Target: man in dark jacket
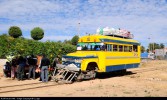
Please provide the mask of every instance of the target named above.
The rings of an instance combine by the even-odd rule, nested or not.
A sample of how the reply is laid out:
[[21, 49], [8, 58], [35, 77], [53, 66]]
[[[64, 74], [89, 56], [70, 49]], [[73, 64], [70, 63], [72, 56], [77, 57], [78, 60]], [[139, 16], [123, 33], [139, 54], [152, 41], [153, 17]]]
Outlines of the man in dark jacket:
[[50, 67], [50, 61], [44, 54], [43, 57], [41, 60], [41, 65], [40, 63], [41, 71], [41, 76], [42, 82], [48, 82], [48, 67]]
[[28, 59], [29, 68], [29, 72], [28, 79], [30, 79], [32, 74], [33, 74], [33, 79], [35, 79], [35, 73], [37, 61], [37, 58], [34, 57], [34, 55], [31, 55]]
[[19, 64], [17, 71], [17, 77], [18, 81], [23, 80], [24, 76], [24, 72], [26, 64], [26, 60], [27, 59], [23, 58], [23, 56], [20, 56], [18, 60], [18, 66]]
[[9, 62], [5, 62], [7, 63], [5, 64], [3, 69], [4, 75], [6, 78], [10, 77], [10, 74], [11, 66]]

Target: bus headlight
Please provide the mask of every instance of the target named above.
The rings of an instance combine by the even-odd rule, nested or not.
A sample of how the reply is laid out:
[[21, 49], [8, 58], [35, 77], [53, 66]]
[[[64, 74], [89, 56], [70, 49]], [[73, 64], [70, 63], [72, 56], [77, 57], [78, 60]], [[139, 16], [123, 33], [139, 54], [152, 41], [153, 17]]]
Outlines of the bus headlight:
[[81, 63], [82, 61], [82, 59], [75, 59], [75, 63]]

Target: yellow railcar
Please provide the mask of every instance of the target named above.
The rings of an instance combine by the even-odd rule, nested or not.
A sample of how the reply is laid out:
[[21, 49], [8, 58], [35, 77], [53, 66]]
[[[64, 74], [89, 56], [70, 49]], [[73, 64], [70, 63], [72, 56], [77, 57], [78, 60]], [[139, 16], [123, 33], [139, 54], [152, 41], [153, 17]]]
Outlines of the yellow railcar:
[[129, 68], [134, 68], [139, 67], [140, 61], [140, 43], [137, 41], [133, 39], [129, 39], [121, 37], [112, 36], [98, 35], [89, 35], [81, 37], [80, 38], [77, 45], [77, 51], [73, 53], [69, 53], [69, 54], [63, 56], [62, 60], [64, 65], [74, 64], [75, 65], [77, 70], [81, 72], [80, 77], [77, 78], [79, 79], [86, 79], [95, 77], [97, 71], [98, 72], [102, 72], [121, 71], [125, 70]]

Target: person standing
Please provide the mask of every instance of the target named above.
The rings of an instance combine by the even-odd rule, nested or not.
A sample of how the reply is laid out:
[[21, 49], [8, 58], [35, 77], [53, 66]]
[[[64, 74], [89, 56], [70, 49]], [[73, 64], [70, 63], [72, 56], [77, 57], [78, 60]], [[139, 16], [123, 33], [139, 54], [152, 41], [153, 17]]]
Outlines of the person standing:
[[18, 64], [17, 63], [17, 57], [15, 58], [13, 58], [11, 64], [12, 64], [11, 67], [11, 77], [13, 81], [16, 77], [16, 73], [17, 67]]
[[37, 58], [33, 57], [35, 56], [33, 55], [32, 54], [30, 58], [28, 58], [29, 70], [28, 80], [29, 79], [30, 79], [32, 74], [34, 75], [32, 76], [34, 80], [35, 78], [35, 73], [37, 61]]
[[24, 76], [24, 69], [26, 65], [26, 60], [27, 59], [23, 58], [23, 56], [20, 56], [18, 60], [18, 66], [19, 64], [17, 71], [17, 77], [18, 81], [23, 80]]
[[57, 55], [54, 59], [52, 65], [53, 72], [52, 72], [54, 76], [57, 72], [57, 68], [59, 67], [57, 67], [60, 63], [61, 65], [59, 58], [61, 56]]
[[4, 76], [5, 77], [7, 78], [10, 77], [10, 72], [11, 68], [9, 67], [11, 67], [9, 62], [6, 62], [6, 63], [3, 68]]
[[60, 64], [59, 57], [60, 56], [58, 56], [54, 58], [52, 66], [54, 70], [57, 66], [57, 64]]
[[40, 63], [41, 71], [41, 76], [42, 82], [48, 82], [48, 67], [50, 67], [50, 61], [44, 54], [43, 57], [41, 60], [41, 65]]
[[36, 71], [38, 73], [39, 77], [39, 81], [42, 81], [41, 76], [41, 69], [40, 64], [41, 66], [42, 55], [40, 54], [36, 56], [37, 58], [37, 64], [38, 68], [37, 66]]

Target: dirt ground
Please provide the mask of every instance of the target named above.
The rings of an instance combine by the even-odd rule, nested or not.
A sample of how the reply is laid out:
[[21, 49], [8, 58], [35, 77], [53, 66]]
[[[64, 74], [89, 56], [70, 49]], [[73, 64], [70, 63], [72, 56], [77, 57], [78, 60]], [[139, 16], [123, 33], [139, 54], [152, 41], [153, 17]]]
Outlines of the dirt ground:
[[[87, 80], [80, 82], [75, 82], [72, 84], [68, 84], [58, 85], [53, 82], [43, 83], [44, 85], [51, 84], [55, 84], [54, 86], [41, 88], [25, 90], [12, 92], [5, 93], [1, 93], [0, 94], [0, 97], [167, 97], [167, 60], [150, 60], [142, 62], [139, 68], [129, 69], [128, 69], [126, 74], [125, 75], [115, 74], [110, 73], [99, 75], [96, 79], [92, 80]], [[39, 79], [33, 80], [26, 80], [22, 81], [12, 80], [9, 78], [4, 78], [2, 75], [2, 62], [1, 60], [0, 69], [0, 75], [1, 73], [0, 82], [0, 87], [1, 87], [3, 86], [9, 86], [19, 84], [38, 82]], [[0, 92], [2, 91], [2, 89], [0, 88]]]

